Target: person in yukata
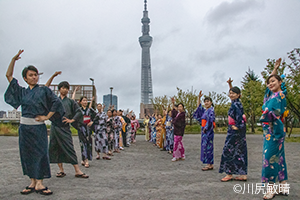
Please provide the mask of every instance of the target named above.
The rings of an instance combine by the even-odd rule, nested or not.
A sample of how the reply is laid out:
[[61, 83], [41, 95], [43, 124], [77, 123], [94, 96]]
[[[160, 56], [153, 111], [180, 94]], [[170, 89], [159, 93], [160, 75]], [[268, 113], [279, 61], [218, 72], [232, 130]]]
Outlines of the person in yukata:
[[125, 115], [123, 115], [123, 110], [120, 110], [122, 118], [124, 119], [125, 123], [122, 128], [122, 132], [123, 146], [125, 147], [129, 147], [127, 140], [127, 132], [128, 126], [130, 123], [130, 118], [129, 118]]
[[128, 114], [126, 114], [126, 118], [127, 117], [129, 121], [127, 122], [126, 131], [126, 138], [127, 146], [129, 147], [131, 144], [131, 115], [133, 111], [132, 111]]
[[159, 149], [160, 148], [162, 137], [161, 138], [162, 134], [163, 124], [162, 115], [160, 114], [158, 114], [158, 118], [155, 124], [156, 126], [156, 131], [157, 129], [156, 136], [156, 145]]
[[166, 130], [166, 141], [165, 146], [166, 152], [167, 150], [169, 154], [172, 154], [173, 152], [174, 134], [173, 133], [172, 116], [172, 112], [173, 111], [169, 110], [167, 115], [166, 118], [165, 124]]
[[[241, 90], [237, 87], [232, 87], [232, 80], [229, 78], [228, 82], [230, 90], [229, 92], [229, 96], [231, 100], [231, 106], [228, 112], [228, 128], [227, 135], [224, 146], [220, 164], [219, 173], [225, 172], [227, 175], [220, 181], [225, 182], [233, 180], [243, 181], [247, 181], [247, 161], [248, 163], [247, 154], [246, 131], [246, 117], [245, 117], [242, 104], [240, 100], [241, 94]], [[233, 174], [240, 175], [234, 178], [233, 179]]]
[[111, 160], [111, 158], [107, 156], [108, 152], [108, 146], [107, 129], [107, 120], [108, 118], [106, 114], [103, 110], [104, 110], [105, 106], [102, 106], [102, 104], [98, 103], [97, 106], [98, 113], [96, 115], [93, 121], [92, 127], [93, 126], [94, 126], [95, 134], [95, 150], [97, 154], [97, 155], [96, 159], [99, 160], [100, 158], [100, 153], [104, 154], [103, 155], [102, 159], [107, 160]]
[[117, 116], [118, 115], [122, 125], [121, 126], [119, 130], [120, 130], [119, 133], [119, 146], [120, 150], [124, 150], [123, 145], [124, 147], [123, 138], [123, 134], [124, 136], [123, 131], [125, 134], [126, 128], [126, 123], [124, 118], [123, 117], [123, 111], [121, 109], [117, 112]]
[[153, 146], [156, 146], [156, 129], [155, 125], [156, 119], [156, 115], [153, 113], [150, 119], [151, 133], [151, 140], [150, 140], [153, 144]]
[[[78, 162], [76, 153], [74, 149], [73, 141], [72, 137], [72, 133], [70, 129], [70, 125], [72, 124], [76, 127], [78, 127], [78, 122], [82, 120], [82, 114], [78, 105], [75, 101], [67, 97], [69, 90], [70, 86], [67, 81], [62, 81], [64, 82], [59, 83], [58, 88], [60, 94], [59, 99], [61, 100], [65, 110], [65, 114], [61, 123], [59, 124], [52, 124], [50, 131], [50, 138], [49, 151], [50, 163], [57, 163], [60, 170], [61, 171], [55, 175], [58, 177], [63, 177], [67, 175], [64, 172], [63, 163], [68, 163], [72, 164], [75, 170], [75, 177], [84, 178], [88, 178], [89, 176], [83, 173], [78, 166]], [[61, 74], [61, 70], [53, 74], [45, 85], [46, 87], [50, 86], [53, 80], [57, 75]]]
[[113, 110], [112, 112], [115, 123], [114, 132], [114, 152], [119, 153], [120, 153], [119, 143], [120, 135], [120, 131], [122, 127], [122, 125], [119, 115], [118, 117], [118, 113], [117, 110]]
[[132, 127], [131, 132], [131, 139], [132, 143], [135, 143], [136, 141], [136, 136], [137, 130], [138, 130], [140, 126], [138, 120], [136, 120], [136, 116], [134, 114], [131, 118], [131, 129]]
[[113, 153], [112, 153], [114, 149], [114, 131], [115, 123], [112, 112], [113, 111], [109, 110], [107, 112], [107, 118], [108, 116], [106, 123], [106, 127], [107, 127], [106, 131], [108, 142], [108, 155], [113, 156]]
[[150, 116], [146, 115], [144, 120], [143, 123], [145, 127], [145, 141], [149, 141], [149, 117]]
[[266, 79], [267, 86], [264, 98], [262, 109], [262, 115], [260, 119], [262, 123], [263, 127], [263, 137], [262, 172], [262, 183], [266, 184], [267, 183], [274, 188], [273, 186], [275, 182], [279, 182], [281, 190], [274, 191], [270, 190], [264, 195], [263, 199], [272, 199], [276, 194], [283, 195], [288, 195], [288, 189], [289, 187], [286, 181], [288, 179], [287, 168], [285, 157], [284, 143], [286, 134], [284, 127], [284, 119], [288, 113], [286, 108], [287, 104], [286, 98], [287, 92], [284, 81], [277, 73], [278, 68], [280, 67], [281, 59], [278, 59], [275, 63], [274, 69], [270, 76]]
[[201, 98], [203, 95], [201, 90], [198, 97], [197, 105], [198, 109], [194, 112], [193, 117], [199, 121], [201, 125], [201, 152], [200, 159], [203, 163], [204, 164], [208, 164], [201, 170], [205, 171], [209, 170], [213, 170], [214, 158], [214, 149], [213, 142], [214, 138], [215, 116], [212, 100], [210, 97], [205, 97], [204, 100], [204, 108], [201, 104]]
[[27, 175], [32, 182], [20, 193], [25, 195], [34, 192], [44, 195], [51, 195], [53, 192], [43, 185], [43, 180], [51, 177], [48, 150], [48, 142], [47, 129], [45, 123], [46, 120], [51, 120], [53, 124], [60, 124], [65, 113], [63, 105], [57, 96], [47, 87], [38, 85], [39, 75], [37, 68], [31, 65], [23, 69], [22, 74], [23, 78], [28, 85], [28, 88], [21, 87], [13, 76], [15, 62], [21, 58], [20, 56], [25, 50], [20, 50], [12, 59], [7, 70], [6, 76], [9, 84], [4, 96], [5, 102], [7, 103], [16, 109], [21, 105], [22, 116], [20, 120], [19, 133], [19, 148], [21, 163], [24, 175]]
[[78, 133], [81, 148], [82, 160], [81, 164], [87, 168], [89, 168], [89, 160], [92, 160], [92, 129], [93, 119], [95, 116], [95, 112], [92, 108], [91, 109], [93, 100], [90, 103], [89, 108], [88, 106], [88, 102], [87, 97], [84, 96], [80, 98], [81, 111], [83, 115], [83, 123], [81, 123]]
[[177, 111], [176, 108], [175, 103], [175, 99], [174, 97], [171, 99], [173, 108], [172, 113], [172, 122], [174, 126], [174, 140], [173, 157], [172, 162], [174, 162], [180, 160], [185, 160], [185, 151], [184, 146], [182, 140], [183, 137], [186, 124], [185, 121], [185, 116], [184, 105], [181, 103], [180, 102], [177, 106]]

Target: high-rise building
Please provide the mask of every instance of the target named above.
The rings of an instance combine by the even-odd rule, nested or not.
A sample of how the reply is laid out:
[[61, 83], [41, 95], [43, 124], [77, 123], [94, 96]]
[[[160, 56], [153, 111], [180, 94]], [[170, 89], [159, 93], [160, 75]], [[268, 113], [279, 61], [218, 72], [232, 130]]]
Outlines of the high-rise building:
[[103, 95], [103, 104], [105, 105], [104, 112], [108, 112], [107, 111], [110, 105], [113, 105], [116, 110], [118, 109], [118, 97], [116, 95], [106, 94], [108, 95]]
[[147, 2], [146, 0], [144, 1], [144, 5], [143, 18], [141, 19], [142, 25], [142, 35], [143, 36], [139, 37], [139, 42], [142, 49], [141, 70], [141, 97], [140, 114], [140, 118], [143, 118], [145, 114], [150, 114], [153, 107], [151, 101], [153, 98], [152, 82], [151, 71], [150, 49], [152, 42], [153, 38], [149, 35], [150, 29], [150, 25], [149, 27], [150, 20], [148, 16], [147, 6]]

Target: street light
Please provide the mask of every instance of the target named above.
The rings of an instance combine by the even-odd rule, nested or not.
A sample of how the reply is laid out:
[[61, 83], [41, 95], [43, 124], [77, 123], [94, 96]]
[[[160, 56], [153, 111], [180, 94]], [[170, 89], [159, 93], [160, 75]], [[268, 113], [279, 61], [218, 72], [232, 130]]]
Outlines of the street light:
[[110, 105], [111, 107], [112, 105], [112, 93], [113, 87], [110, 87], [111, 92]]
[[89, 79], [92, 81], [92, 85], [94, 85], [94, 79], [92, 78]]

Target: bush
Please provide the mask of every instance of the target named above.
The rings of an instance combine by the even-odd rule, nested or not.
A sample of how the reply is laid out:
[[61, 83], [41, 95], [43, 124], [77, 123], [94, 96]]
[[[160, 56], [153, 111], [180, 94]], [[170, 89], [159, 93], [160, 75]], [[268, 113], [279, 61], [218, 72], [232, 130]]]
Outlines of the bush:
[[0, 135], [5, 136], [18, 136], [18, 127], [19, 127], [18, 125], [6, 124], [0, 124]]

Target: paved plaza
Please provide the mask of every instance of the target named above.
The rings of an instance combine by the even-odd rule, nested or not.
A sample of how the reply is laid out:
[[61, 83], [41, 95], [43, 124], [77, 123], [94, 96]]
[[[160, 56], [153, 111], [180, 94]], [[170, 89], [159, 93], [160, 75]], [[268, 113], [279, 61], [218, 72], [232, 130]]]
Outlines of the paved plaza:
[[[161, 151], [148, 142], [144, 141], [144, 136], [137, 136], [137, 143], [126, 149], [119, 154], [115, 154], [110, 161], [102, 160], [93, 160], [90, 164], [90, 168], [81, 167], [82, 171], [90, 175], [90, 179], [83, 179], [75, 178], [73, 167], [69, 164], [65, 164], [65, 173], [68, 175], [63, 178], [56, 178], [55, 175], [58, 170], [57, 165], [51, 163], [51, 170], [52, 178], [44, 181], [45, 185], [49, 187], [54, 193], [52, 196], [44, 196], [34, 193], [24, 196], [19, 193], [29, 184], [29, 180], [27, 176], [23, 176], [20, 162], [18, 144], [18, 137], [0, 137], [0, 199], [69, 199], [114, 199], [118, 200], [125, 199], [131, 200], [138, 199], [166, 199], [164, 200], [174, 199], [262, 199], [262, 194], [252, 194], [252, 183], [254, 191], [256, 183], [260, 183], [261, 173], [262, 141], [262, 136], [258, 135], [247, 135], [248, 153], [248, 182], [240, 182], [234, 181], [223, 183], [219, 180], [226, 175], [218, 173], [221, 155], [226, 135], [216, 134], [214, 142], [215, 148], [215, 169], [211, 171], [200, 171], [203, 166], [199, 159], [200, 155], [200, 135], [185, 135], [183, 140], [186, 152], [186, 161], [171, 162], [172, 156], [163, 151]], [[288, 199], [293, 200], [300, 199], [300, 158], [300, 143], [285, 143], [285, 148], [288, 170], [290, 189], [290, 194], [288, 197], [276, 196], [275, 199]], [[76, 151], [79, 159], [80, 157], [80, 150], [78, 137], [73, 137]], [[244, 188], [236, 187], [239, 190], [243, 189], [239, 194], [234, 192], [233, 188], [235, 184], [239, 184]]]

